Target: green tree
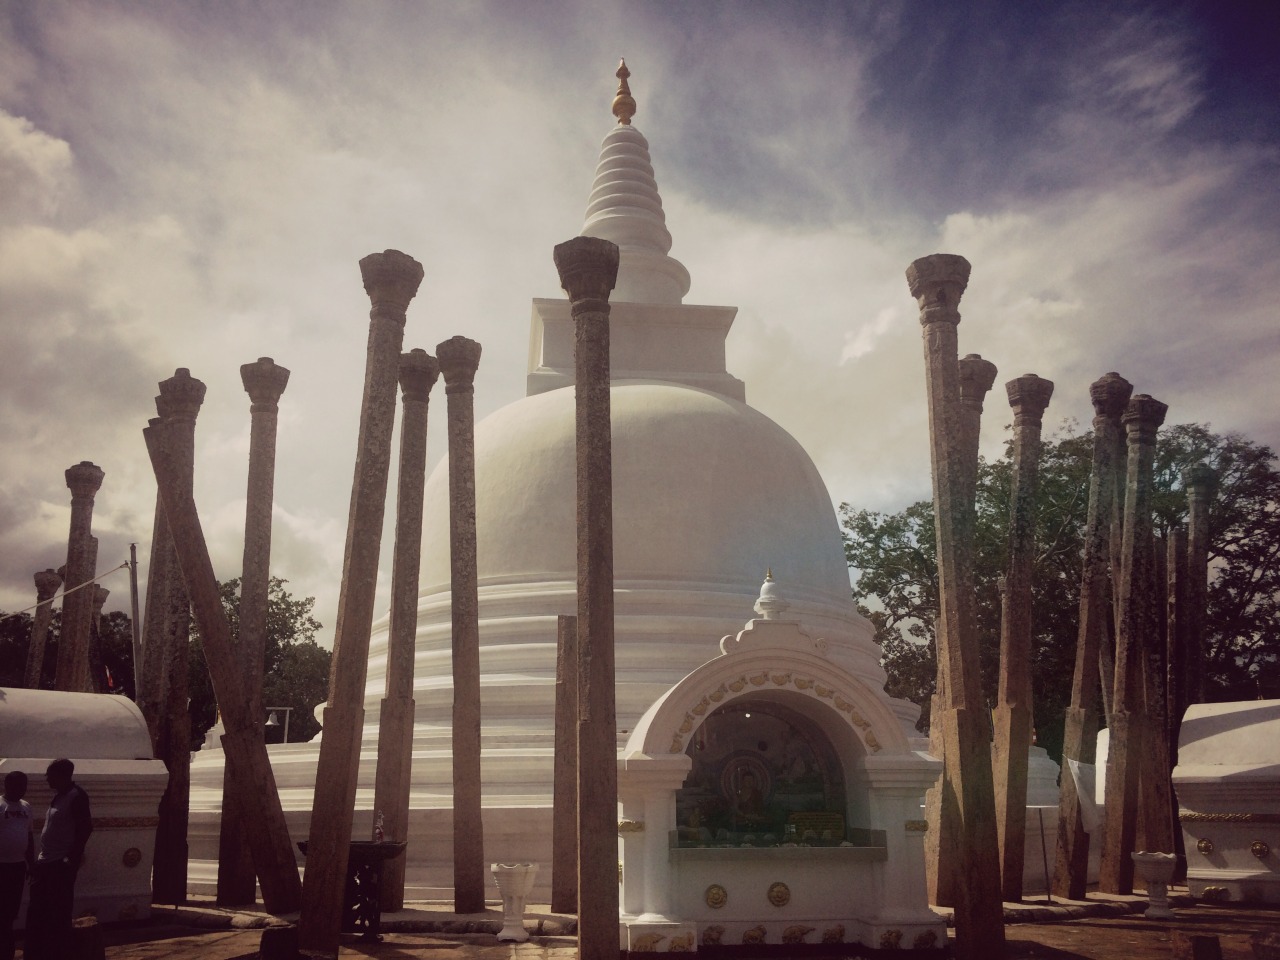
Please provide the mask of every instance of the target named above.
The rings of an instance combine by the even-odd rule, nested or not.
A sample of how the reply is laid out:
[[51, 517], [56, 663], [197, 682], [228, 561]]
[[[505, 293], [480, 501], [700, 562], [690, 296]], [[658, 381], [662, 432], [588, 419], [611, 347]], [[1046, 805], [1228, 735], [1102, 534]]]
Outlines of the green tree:
[[[108, 691], [134, 698], [132, 622], [127, 613], [112, 610], [102, 616], [99, 625], [99, 649], [106, 672], [104, 679]], [[31, 614], [0, 614], [0, 686], [22, 686], [33, 624]], [[61, 622], [61, 609], [55, 609], [51, 617], [44, 652], [40, 689], [54, 689]]]
[[[1207, 461], [1219, 476], [1219, 488], [1210, 510], [1211, 551], [1206, 660], [1207, 694], [1212, 701], [1280, 695], [1280, 680], [1273, 669], [1280, 651], [1280, 513], [1280, 480], [1272, 450], [1237, 435], [1218, 435], [1199, 425], [1181, 425], [1162, 431], [1157, 448], [1154, 506], [1156, 530], [1164, 535], [1187, 518], [1181, 470], [1195, 463]], [[854, 597], [874, 625], [889, 678], [887, 691], [922, 705], [921, 729], [927, 729], [936, 673], [935, 649], [938, 590], [932, 503], [925, 501], [890, 515], [841, 506], [847, 560], [854, 571]], [[1037, 549], [1034, 564], [1032, 677], [1039, 742], [1055, 757], [1060, 756], [1063, 712], [1069, 703], [1075, 653], [1082, 546], [1093, 436], [1068, 427], [1045, 440], [1036, 510]], [[1011, 447], [997, 462], [980, 462], [974, 551], [976, 608], [984, 695], [994, 703], [998, 678], [1000, 607], [998, 580], [1006, 569]]]
[[[313, 715], [313, 708], [327, 699], [331, 652], [319, 646], [315, 638], [322, 625], [312, 615], [314, 597], [296, 598], [285, 589], [287, 581], [273, 576], [269, 585], [263, 695], [265, 707], [292, 707], [288, 738], [293, 742], [309, 740], [320, 728]], [[189, 670], [193, 748], [202, 744], [206, 733], [216, 720], [216, 704], [197, 626], [193, 620]], [[238, 637], [240, 579], [220, 583], [220, 594], [233, 637]]]

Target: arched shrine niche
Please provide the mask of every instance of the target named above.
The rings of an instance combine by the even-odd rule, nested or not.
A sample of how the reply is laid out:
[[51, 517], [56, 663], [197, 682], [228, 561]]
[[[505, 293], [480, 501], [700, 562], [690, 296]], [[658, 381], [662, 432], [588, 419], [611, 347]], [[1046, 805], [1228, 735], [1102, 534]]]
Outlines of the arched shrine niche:
[[677, 843], [684, 847], [733, 845], [770, 847], [785, 843], [836, 846], [865, 831], [851, 830], [848, 770], [858, 759], [849, 755], [842, 764], [841, 753], [849, 753], [849, 737], [838, 748], [822, 725], [799, 706], [812, 708], [812, 701], [789, 705], [784, 698], [739, 698], [712, 711], [691, 735], [685, 752], [693, 762], [690, 773], [676, 795]]

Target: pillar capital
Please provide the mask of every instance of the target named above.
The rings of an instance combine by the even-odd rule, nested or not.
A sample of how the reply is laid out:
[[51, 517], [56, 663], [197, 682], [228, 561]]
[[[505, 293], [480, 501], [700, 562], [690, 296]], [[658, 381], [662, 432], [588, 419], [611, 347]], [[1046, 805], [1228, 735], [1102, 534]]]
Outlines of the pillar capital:
[[985, 396], [993, 386], [997, 373], [996, 365], [977, 354], [970, 354], [958, 360], [958, 376], [960, 402], [974, 406], [981, 412]]
[[80, 499], [85, 498], [92, 500], [100, 488], [106, 473], [101, 468], [89, 461], [83, 461], [78, 464], [72, 466], [65, 471], [66, 484], [72, 493], [73, 499]]
[[1168, 409], [1167, 405], [1144, 393], [1131, 398], [1122, 419], [1128, 433], [1130, 443], [1154, 443], [1156, 431], [1163, 423]]
[[594, 299], [606, 302], [616, 283], [619, 261], [619, 249], [616, 244], [599, 238], [579, 236], [555, 246], [553, 253], [553, 259], [563, 288], [568, 294], [571, 302]]
[[[427, 402], [430, 391], [438, 379], [440, 369], [436, 358], [428, 354], [422, 348], [415, 348], [400, 355], [398, 377], [404, 401]], [[478, 365], [479, 349], [476, 350], [476, 364]], [[475, 367], [471, 369], [473, 376]]]
[[439, 372], [445, 379], [447, 393], [458, 391], [470, 391], [473, 386], [474, 377], [481, 357], [482, 348], [480, 343], [463, 336], [455, 336], [437, 345], [436, 359]]
[[1119, 420], [1126, 410], [1133, 391], [1132, 384], [1116, 372], [1108, 372], [1090, 386], [1090, 395], [1096, 416], [1115, 421]]
[[942, 321], [957, 324], [960, 319], [958, 305], [969, 281], [971, 266], [964, 257], [952, 254], [935, 254], [915, 260], [907, 269], [906, 274], [911, 294], [918, 302], [920, 309], [920, 323], [925, 324]]
[[106, 601], [111, 591], [99, 584], [94, 584], [92, 591], [92, 599], [93, 611], [95, 616], [100, 616]]
[[1218, 480], [1216, 472], [1206, 463], [1200, 462], [1184, 470], [1182, 476], [1183, 482], [1189, 497], [1207, 499], [1216, 489]]
[[370, 254], [359, 261], [364, 287], [371, 300], [370, 319], [388, 319], [403, 325], [405, 321], [408, 305], [415, 295], [424, 276], [424, 269], [418, 261], [401, 251], [389, 249], [380, 253]]
[[1006, 383], [1006, 389], [1010, 405], [1015, 415], [1015, 426], [1027, 425], [1039, 427], [1053, 393], [1054, 383], [1035, 374], [1026, 374]]
[[251, 412], [275, 412], [280, 397], [286, 388], [291, 373], [288, 369], [278, 365], [269, 357], [261, 357], [255, 362], [241, 365], [240, 372], [242, 383], [251, 400]]
[[37, 593], [37, 602], [40, 603], [49, 600], [56, 592], [58, 588], [62, 583], [62, 578], [55, 569], [50, 568], [43, 571], [37, 571], [34, 575], [34, 581]]
[[195, 420], [205, 397], [206, 389], [204, 382], [192, 377], [188, 368], [178, 368], [173, 377], [159, 383], [160, 395], [157, 399], [157, 409], [165, 419], [176, 419]]

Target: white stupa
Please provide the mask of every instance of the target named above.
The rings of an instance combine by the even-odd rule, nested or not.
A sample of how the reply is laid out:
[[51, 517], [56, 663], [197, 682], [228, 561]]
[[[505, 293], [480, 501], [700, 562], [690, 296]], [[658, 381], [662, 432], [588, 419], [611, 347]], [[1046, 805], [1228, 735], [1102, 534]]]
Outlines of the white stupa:
[[[739, 632], [751, 616], [767, 568], [786, 591], [786, 619], [820, 642], [823, 668], [872, 712], [876, 749], [900, 757], [922, 786], [936, 776], [936, 763], [909, 751], [918, 707], [888, 698], [871, 625], [855, 610], [833, 501], [809, 456], [785, 430], [745, 403], [745, 385], [725, 369], [725, 345], [737, 308], [683, 304], [690, 273], [674, 258], [646, 139], [634, 126], [624, 64], [614, 110], [620, 122], [605, 136], [582, 232], [619, 244], [619, 279], [610, 299], [618, 744], [623, 752], [641, 727], [654, 729], [653, 709], [687, 677], [721, 654], [720, 638]], [[550, 860], [557, 615], [576, 613], [573, 331], [568, 300], [533, 300], [526, 395], [477, 424], [475, 440], [482, 714], [485, 861]], [[451, 649], [447, 462], [441, 462], [427, 482], [414, 689], [416, 707], [406, 899], [451, 899]], [[386, 617], [374, 625], [368, 673], [356, 832], [367, 829], [374, 783], [380, 701], [384, 697], [388, 627]], [[303, 836], [315, 773], [316, 745], [298, 744], [271, 750], [286, 809]], [[200, 751], [193, 767], [193, 830], [217, 830], [214, 791], [221, 788], [220, 754]], [[533, 901], [546, 902], [551, 871], [542, 870]], [[198, 850], [212, 857], [217, 837], [207, 836]], [[192, 877], [212, 881], [211, 863]]]

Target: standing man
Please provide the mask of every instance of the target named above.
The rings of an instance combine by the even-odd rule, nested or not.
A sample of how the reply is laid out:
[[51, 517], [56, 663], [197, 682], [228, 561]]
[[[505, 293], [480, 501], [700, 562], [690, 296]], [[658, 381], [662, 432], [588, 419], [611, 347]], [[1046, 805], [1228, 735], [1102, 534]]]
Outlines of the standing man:
[[23, 798], [27, 790], [28, 778], [22, 771], [11, 771], [5, 775], [3, 795], [0, 799], [0, 960], [13, 960], [15, 949], [12, 927], [20, 908], [28, 869], [34, 862], [34, 823], [30, 806]]
[[24, 957], [28, 960], [60, 960], [71, 955], [71, 933], [75, 878], [84, 857], [85, 847], [92, 828], [89, 799], [85, 791], [73, 782], [74, 764], [64, 757], [50, 763], [46, 772], [47, 783], [54, 792], [41, 836], [41, 849], [33, 868]]

